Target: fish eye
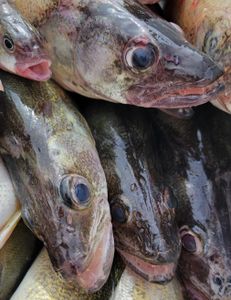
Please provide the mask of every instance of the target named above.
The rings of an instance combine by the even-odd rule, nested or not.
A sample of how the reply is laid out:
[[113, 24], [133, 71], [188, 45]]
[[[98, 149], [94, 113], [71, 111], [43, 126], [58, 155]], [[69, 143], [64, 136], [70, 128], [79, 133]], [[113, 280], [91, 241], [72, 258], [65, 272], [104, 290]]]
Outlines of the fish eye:
[[156, 47], [153, 44], [149, 43], [137, 43], [128, 48], [125, 55], [125, 62], [131, 70], [135, 71], [136, 72], [144, 72], [156, 63], [158, 59], [158, 51]]
[[125, 224], [127, 220], [127, 216], [126, 211], [121, 205], [115, 204], [116, 205], [112, 205], [111, 210], [111, 212], [112, 220], [118, 223]]
[[199, 237], [190, 230], [185, 228], [182, 228], [180, 231], [181, 240], [183, 248], [190, 253], [195, 254], [199, 254], [203, 251], [203, 247], [202, 242]]
[[59, 188], [60, 194], [64, 202], [69, 208], [76, 209], [83, 209], [88, 207], [90, 203], [91, 197], [90, 190], [90, 186], [88, 182], [84, 177], [78, 175], [73, 174], [64, 176], [60, 183], [60, 187]]
[[14, 50], [14, 43], [12, 39], [6, 35], [4, 35], [3, 40], [4, 46], [6, 50], [12, 53]]

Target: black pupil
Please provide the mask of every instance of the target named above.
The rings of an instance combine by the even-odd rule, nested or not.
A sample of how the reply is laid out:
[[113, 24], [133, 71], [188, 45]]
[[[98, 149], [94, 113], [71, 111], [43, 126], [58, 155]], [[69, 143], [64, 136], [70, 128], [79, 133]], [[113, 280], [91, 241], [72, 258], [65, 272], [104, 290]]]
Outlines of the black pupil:
[[190, 234], [185, 234], [182, 238], [182, 244], [185, 249], [189, 252], [193, 252], [192, 253], [196, 252], [197, 248], [195, 238]]
[[78, 199], [80, 203], [81, 204], [85, 204], [88, 200], [90, 195], [88, 187], [84, 184], [80, 183], [82, 184], [77, 184], [75, 188], [75, 192], [76, 196]]
[[13, 47], [13, 43], [9, 38], [5, 38], [5, 40], [4, 40], [6, 48], [11, 50]]
[[125, 223], [126, 221], [126, 216], [125, 212], [123, 208], [119, 206], [114, 206], [116, 207], [113, 207], [111, 212], [112, 216], [112, 219], [117, 222], [120, 223]]
[[132, 58], [132, 66], [138, 69], [145, 69], [149, 67], [154, 63], [155, 59], [155, 52], [152, 46], [150, 45], [145, 46], [147, 47], [141, 47], [134, 50]]

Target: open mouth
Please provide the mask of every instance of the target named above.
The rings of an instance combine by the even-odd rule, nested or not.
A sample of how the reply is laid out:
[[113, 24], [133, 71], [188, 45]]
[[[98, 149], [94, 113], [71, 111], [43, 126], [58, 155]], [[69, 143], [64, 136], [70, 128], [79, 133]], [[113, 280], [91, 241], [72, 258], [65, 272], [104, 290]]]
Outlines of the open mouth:
[[122, 250], [117, 249], [126, 263], [131, 269], [142, 277], [150, 282], [163, 283], [167, 283], [171, 280], [173, 279], [175, 272], [176, 267], [174, 263], [164, 264], [152, 264], [141, 259]]
[[215, 96], [220, 92], [224, 90], [224, 85], [222, 81], [218, 81], [206, 86], [197, 86], [189, 85], [182, 88], [177, 89], [177, 85], [174, 87], [172, 84], [171, 88], [167, 88], [167, 83], [165, 87], [163, 87], [156, 89], [151, 84], [146, 86], [145, 85], [141, 86], [137, 85], [132, 87], [128, 92], [127, 100], [128, 104], [132, 104], [145, 107], [153, 107], [166, 109], [177, 108], [175, 109], [182, 108], [191, 107], [200, 105], [214, 99]]
[[42, 59], [29, 63], [21, 64], [17, 64], [16, 67], [16, 73], [21, 76], [32, 80], [39, 81], [46, 81], [51, 78], [52, 73], [50, 69], [51, 63], [51, 61], [47, 59]]

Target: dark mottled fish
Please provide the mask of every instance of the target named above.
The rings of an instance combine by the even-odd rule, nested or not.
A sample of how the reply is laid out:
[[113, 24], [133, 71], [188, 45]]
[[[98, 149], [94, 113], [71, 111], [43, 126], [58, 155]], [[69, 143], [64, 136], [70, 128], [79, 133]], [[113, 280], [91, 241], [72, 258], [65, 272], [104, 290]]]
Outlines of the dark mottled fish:
[[193, 300], [231, 300], [231, 294], [231, 170], [231, 121], [230, 116], [214, 108], [207, 106], [197, 110], [192, 120], [178, 120], [160, 113], [155, 116], [156, 128], [159, 128], [159, 152], [167, 183], [172, 186], [174, 195], [179, 201], [176, 213], [182, 241], [183, 249], [179, 264], [179, 272], [188, 294], [186, 299]]
[[162, 178], [161, 167], [159, 158], [155, 155], [157, 144], [153, 146], [154, 136], [150, 130], [150, 120], [148, 120], [144, 110], [130, 107], [116, 106], [112, 104], [100, 103], [95, 103], [86, 108], [85, 116], [94, 135], [98, 152], [105, 172], [108, 184], [109, 199], [113, 223], [116, 247], [128, 265], [136, 272], [149, 281], [154, 282], [166, 282], [172, 279], [180, 252], [180, 242], [177, 227], [175, 221], [175, 211], [174, 206], [175, 200], [169, 192], [168, 187], [162, 184]]
[[[9, 5], [8, 1], [4, 0], [0, 0], [0, 68], [23, 77], [38, 81], [43, 81], [48, 80], [51, 76], [51, 72], [50, 67], [51, 63], [44, 48], [44, 41], [36, 29], [19, 14], [15, 8]], [[27, 6], [30, 6], [27, 1]]]
[[222, 85], [216, 81], [223, 73], [219, 67], [207, 56], [190, 45], [179, 30], [172, 24], [162, 19], [146, 7], [133, 0], [71, 0], [51, 1], [31, 0], [30, 9], [20, 0], [12, 0], [20, 11], [37, 27], [48, 42], [47, 49], [52, 61], [53, 78], [61, 85], [67, 89], [77, 92], [88, 97], [126, 104], [131, 104], [144, 107], [173, 108], [189, 107], [198, 105], [208, 101], [221, 89]]
[[1, 129], [0, 142], [2, 157], [11, 176], [15, 187], [16, 193], [22, 205], [22, 217], [31, 229], [44, 243], [54, 266], [69, 281], [77, 281], [81, 286], [90, 291], [98, 290], [108, 278], [113, 258], [114, 247], [109, 206], [107, 199], [107, 188], [105, 176], [95, 147], [95, 143], [88, 126], [78, 111], [72, 104], [69, 97], [53, 82], [41, 83], [31, 82], [1, 71], [0, 75], [6, 92], [0, 95], [0, 121], [5, 125]]
[[5, 300], [10, 299], [11, 296], [24, 276], [36, 256], [41, 248], [41, 244], [24, 224], [21, 220], [2, 249], [0, 249], [0, 299]]

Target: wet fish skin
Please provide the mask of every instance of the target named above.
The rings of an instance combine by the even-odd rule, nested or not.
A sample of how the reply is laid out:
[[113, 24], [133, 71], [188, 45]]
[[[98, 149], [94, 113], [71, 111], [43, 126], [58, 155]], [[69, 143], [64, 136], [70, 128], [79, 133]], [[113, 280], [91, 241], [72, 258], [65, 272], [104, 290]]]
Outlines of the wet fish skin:
[[15, 290], [35, 258], [41, 248], [41, 244], [24, 224], [22, 220], [21, 220], [4, 246], [0, 251], [0, 299], [5, 300], [9, 299]]
[[181, 246], [178, 233], [178, 229], [175, 222], [174, 199], [169, 192], [168, 187], [161, 184], [163, 174], [159, 163], [158, 156], [153, 157], [156, 151], [156, 145], [153, 146], [151, 142], [155, 137], [150, 132], [149, 122], [146, 118], [145, 110], [117, 105], [116, 107], [112, 104], [95, 102], [85, 108], [84, 114], [93, 133], [96, 142], [96, 146], [106, 175], [108, 186], [109, 199], [111, 210], [116, 248], [120, 253], [128, 265], [136, 272], [146, 279], [152, 282], [160, 282], [165, 283], [172, 279], [180, 252]]
[[[132, 0], [96, 0], [88, 0], [82, 1], [78, 0], [55, 2], [55, 8], [51, 1], [47, 1], [43, 11], [38, 5], [41, 1], [35, 0], [33, 4], [34, 11], [38, 12], [39, 16], [32, 12], [34, 23], [48, 42], [47, 48], [52, 60], [52, 70], [54, 79], [65, 88], [91, 98], [101, 99], [113, 102], [147, 107], [172, 108], [191, 107], [209, 101], [210, 97], [218, 92], [221, 87], [216, 81], [223, 73], [209, 57], [196, 50], [187, 42], [180, 31], [176, 27], [157, 16], [146, 7]], [[146, 62], [144, 67], [137, 66], [133, 59], [137, 50], [145, 54]], [[20, 1], [14, 1], [18, 9], [30, 18], [31, 14]], [[138, 64], [142, 64], [138, 53]]]
[[109, 206], [107, 199], [107, 188], [105, 176], [95, 147], [95, 143], [85, 120], [71, 103], [70, 98], [54, 82], [40, 83], [32, 82], [1, 72], [0, 76], [6, 93], [1, 96], [1, 115], [4, 128], [0, 141], [2, 156], [13, 181], [16, 192], [22, 206], [22, 217], [38, 238], [44, 242], [55, 269], [63, 274], [66, 280], [76, 282], [87, 290], [92, 291], [99, 289], [108, 277], [113, 259], [114, 249], [111, 220]]
[[168, 14], [169, 18], [180, 25], [184, 31], [187, 39], [199, 49], [207, 54], [218, 64], [225, 69], [225, 77], [224, 79], [226, 88], [225, 91], [218, 96], [214, 97], [212, 103], [219, 108], [229, 113], [231, 113], [231, 56], [231, 6], [229, 0], [225, 0], [221, 2], [214, 0], [193, 1], [193, 0], [185, 1], [175, 0], [173, 1], [169, 1], [166, 9]]
[[165, 179], [172, 188], [175, 196], [178, 200], [178, 206], [176, 214], [182, 238], [183, 249], [179, 263], [179, 273], [185, 286], [187, 293], [186, 299], [193, 300], [229, 300], [231, 296], [231, 287], [230, 283], [231, 273], [231, 243], [230, 239], [231, 231], [230, 217], [231, 213], [230, 207], [231, 201], [230, 193], [231, 183], [231, 149], [230, 145], [231, 135], [231, 123], [230, 116], [209, 106], [197, 108], [193, 117], [189, 120], [177, 120], [161, 113], [155, 116], [156, 128], [159, 128], [158, 141], [161, 159], [165, 173]]

